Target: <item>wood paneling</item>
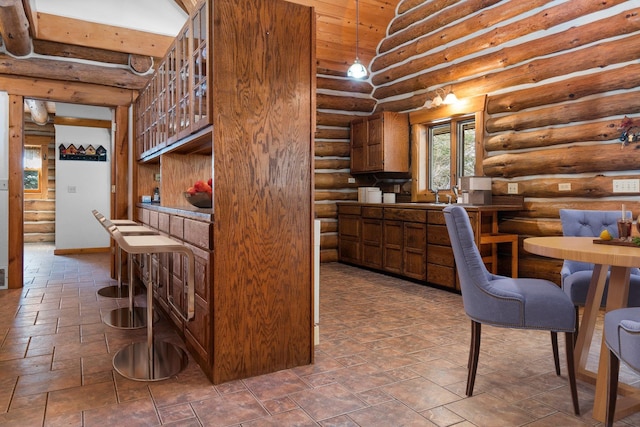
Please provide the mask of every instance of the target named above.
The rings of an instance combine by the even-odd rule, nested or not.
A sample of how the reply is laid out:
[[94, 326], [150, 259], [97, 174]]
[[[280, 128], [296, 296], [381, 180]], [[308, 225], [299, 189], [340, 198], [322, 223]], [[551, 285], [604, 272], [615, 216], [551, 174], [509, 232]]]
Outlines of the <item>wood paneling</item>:
[[8, 125], [9, 161], [8, 210], [9, 214], [8, 223], [8, 276], [8, 288], [22, 288], [24, 275], [23, 270], [24, 263], [23, 254], [23, 237], [24, 227], [23, 218], [24, 214], [23, 201], [23, 168], [22, 164], [23, 152], [23, 96], [9, 95], [9, 121]]
[[313, 79], [315, 75], [312, 10], [289, 2], [253, 0], [213, 1], [215, 19], [213, 48], [215, 65], [213, 94], [216, 110], [213, 127], [214, 185], [214, 232], [215, 256], [213, 285], [214, 363], [214, 384], [310, 363], [313, 359], [312, 308], [313, 141], [315, 106]]

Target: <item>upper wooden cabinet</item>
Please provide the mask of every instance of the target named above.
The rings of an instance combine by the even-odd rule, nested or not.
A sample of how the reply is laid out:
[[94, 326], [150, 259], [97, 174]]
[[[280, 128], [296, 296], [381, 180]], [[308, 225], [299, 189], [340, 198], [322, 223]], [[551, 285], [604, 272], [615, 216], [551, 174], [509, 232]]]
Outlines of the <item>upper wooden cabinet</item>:
[[351, 173], [392, 172], [409, 172], [409, 124], [407, 115], [393, 112], [383, 112], [366, 117], [356, 119], [351, 122]]
[[137, 134], [137, 154], [139, 159], [146, 157], [198, 131], [211, 124], [212, 97], [208, 95], [210, 90], [211, 63], [208, 59], [211, 27], [209, 23], [210, 9], [210, 2], [201, 2], [199, 7], [193, 12], [159, 64], [156, 71], [145, 88], [141, 92], [136, 102]]

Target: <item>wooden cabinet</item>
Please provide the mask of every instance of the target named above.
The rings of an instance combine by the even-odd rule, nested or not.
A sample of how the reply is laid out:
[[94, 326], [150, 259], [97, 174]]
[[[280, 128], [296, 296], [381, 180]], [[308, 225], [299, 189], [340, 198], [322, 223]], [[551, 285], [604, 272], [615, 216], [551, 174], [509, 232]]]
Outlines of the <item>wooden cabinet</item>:
[[366, 206], [351, 204], [338, 204], [339, 228], [339, 257], [341, 261], [385, 271], [419, 280], [426, 280], [426, 253], [427, 249], [426, 238], [426, 211], [422, 210]]
[[338, 250], [340, 259], [348, 263], [360, 264], [362, 258], [361, 254], [362, 250], [361, 233], [361, 206], [340, 205], [338, 214], [339, 220], [338, 226], [339, 242]]
[[137, 154], [139, 159], [150, 156], [168, 146], [181, 140], [211, 124], [212, 97], [208, 95], [210, 91], [209, 78], [210, 74], [208, 56], [208, 51], [210, 36], [210, 1], [202, 1], [189, 18], [159, 64], [156, 72], [142, 91], [135, 104], [137, 124]]
[[356, 119], [351, 122], [351, 173], [392, 172], [409, 172], [409, 123], [407, 114], [391, 112], [383, 112], [366, 117]]
[[428, 228], [427, 241], [428, 245], [427, 254], [427, 280], [431, 283], [448, 288], [454, 289], [458, 289], [455, 268], [454, 256], [445, 222], [444, 215], [441, 210], [430, 210], [428, 213]]
[[426, 221], [427, 210], [407, 209], [384, 207], [384, 270], [419, 280], [426, 280], [426, 275], [427, 234]]
[[383, 264], [382, 247], [383, 225], [383, 211], [382, 207], [362, 207], [362, 214], [361, 226], [362, 234], [362, 265], [374, 268], [382, 268]]
[[[368, 204], [346, 203], [338, 203], [339, 237], [339, 260], [348, 263], [398, 275], [446, 288], [459, 290], [453, 253], [441, 206], [403, 207], [399, 204], [374, 206]], [[512, 241], [512, 263], [511, 270], [517, 272], [517, 236], [507, 235], [497, 233], [497, 210], [519, 210], [519, 205], [509, 206], [504, 205], [497, 207], [484, 206], [467, 207], [467, 211], [483, 261], [497, 272], [497, 243]]]
[[[210, 302], [210, 287], [214, 260], [212, 248], [213, 236], [212, 230], [213, 225], [209, 214], [170, 213], [164, 212], [159, 208], [140, 207], [138, 217], [142, 223], [159, 231], [181, 242], [193, 252], [195, 260], [195, 317], [188, 322], [184, 318], [187, 311], [186, 300], [187, 290], [185, 286], [187, 274], [187, 265], [181, 254], [172, 253], [154, 254], [152, 258], [154, 277], [154, 294], [156, 301], [177, 329], [184, 337], [188, 348], [199, 363], [205, 367], [211, 366], [213, 356], [211, 327], [210, 323], [212, 306]], [[140, 268], [139, 274], [146, 275], [146, 269]], [[142, 263], [146, 262], [143, 258]]]
[[[181, 333], [191, 353], [215, 384], [250, 377], [314, 362], [313, 315], [313, 180], [316, 64], [314, 39], [315, 15], [312, 8], [281, 0], [206, 0], [196, 9], [165, 56], [154, 79], [164, 84], [139, 100], [136, 107], [137, 151], [136, 198], [158, 186], [153, 177], [160, 174], [161, 206], [138, 203], [141, 219], [148, 225], [160, 228], [192, 249], [196, 258], [195, 319], [186, 322], [177, 314], [184, 309], [185, 267], [181, 257], [155, 258], [164, 286], [155, 291], [158, 302]], [[188, 205], [182, 194], [197, 179], [213, 180], [212, 209], [197, 209]], [[354, 246], [343, 245], [343, 252], [359, 259], [360, 242]], [[360, 237], [360, 219], [353, 231], [343, 226], [343, 234]], [[167, 123], [157, 140], [148, 139], [161, 122]], [[162, 93], [162, 109], [153, 103]], [[174, 300], [177, 310], [167, 303]]]

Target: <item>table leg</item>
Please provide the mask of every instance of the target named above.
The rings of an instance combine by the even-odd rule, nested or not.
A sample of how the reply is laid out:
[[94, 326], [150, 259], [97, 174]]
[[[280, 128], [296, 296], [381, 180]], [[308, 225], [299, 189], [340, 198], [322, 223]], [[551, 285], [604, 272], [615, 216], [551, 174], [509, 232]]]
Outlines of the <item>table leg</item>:
[[[630, 267], [619, 267], [613, 266], [611, 270], [606, 307], [606, 311], [610, 311], [616, 309], [627, 306], [630, 272]], [[604, 332], [600, 350], [599, 364], [597, 373], [595, 390], [593, 414], [593, 418], [604, 423], [606, 410], [606, 403], [607, 383], [609, 364], [609, 353], [604, 341]]]
[[587, 297], [574, 352], [574, 356], [577, 366], [575, 371], [579, 374], [585, 374], [588, 356], [592, 342], [593, 334], [603, 295], [609, 266], [595, 265], [588, 291]]

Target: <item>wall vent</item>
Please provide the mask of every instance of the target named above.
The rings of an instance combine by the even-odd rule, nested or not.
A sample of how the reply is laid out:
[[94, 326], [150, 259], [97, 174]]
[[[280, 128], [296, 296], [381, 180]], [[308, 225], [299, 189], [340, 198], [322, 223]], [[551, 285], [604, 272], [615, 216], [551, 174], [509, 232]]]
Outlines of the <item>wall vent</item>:
[[4, 268], [0, 268], [0, 289], [7, 289], [8, 287], [8, 285], [6, 275], [5, 273], [6, 269]]

